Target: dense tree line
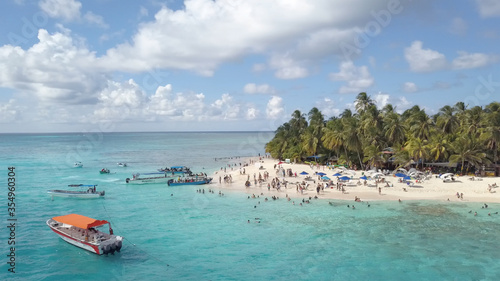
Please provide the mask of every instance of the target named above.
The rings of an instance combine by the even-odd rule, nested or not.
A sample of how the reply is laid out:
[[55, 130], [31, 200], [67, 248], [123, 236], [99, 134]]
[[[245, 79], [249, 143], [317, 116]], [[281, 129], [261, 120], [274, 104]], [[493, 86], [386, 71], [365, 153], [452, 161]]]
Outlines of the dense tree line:
[[[355, 101], [355, 112], [345, 109], [339, 116], [325, 120], [324, 115], [315, 107], [306, 115], [297, 110], [293, 113], [290, 120], [282, 125], [276, 130], [274, 138], [266, 145], [266, 151], [274, 158], [283, 159], [287, 158], [300, 162], [309, 156], [318, 154], [337, 157], [339, 163], [358, 166], [362, 168], [366, 165], [380, 167], [390, 159], [396, 165], [415, 163], [422, 166], [424, 162], [448, 162], [459, 165], [462, 169], [497, 163], [500, 138], [500, 102], [493, 102], [483, 108], [479, 106], [469, 108], [461, 101], [452, 106], [443, 106], [435, 116], [430, 116], [417, 105], [399, 114], [392, 105], [388, 104], [381, 109], [377, 108], [370, 96], [363, 92], [358, 95]], [[391, 149], [393, 154], [383, 153], [387, 148]]]

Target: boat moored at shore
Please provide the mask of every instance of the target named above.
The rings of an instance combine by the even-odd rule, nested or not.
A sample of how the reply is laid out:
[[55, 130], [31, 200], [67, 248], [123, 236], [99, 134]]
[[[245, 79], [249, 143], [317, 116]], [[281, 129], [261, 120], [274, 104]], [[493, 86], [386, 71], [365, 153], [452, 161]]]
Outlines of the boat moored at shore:
[[169, 176], [167, 173], [163, 172], [156, 172], [152, 173], [146, 173], [142, 174], [138, 173], [134, 174], [132, 178], [126, 178], [126, 183], [131, 184], [141, 184], [162, 183], [167, 183], [169, 179], [172, 179], [172, 176]]
[[208, 184], [212, 181], [212, 177], [198, 176], [190, 176], [186, 177], [179, 177], [176, 179], [171, 179], [167, 182], [168, 186], [188, 185], [199, 185]]
[[157, 170], [160, 172], [164, 172], [168, 174], [169, 173], [173, 175], [176, 174], [185, 174], [189, 175], [192, 173], [190, 169], [191, 168], [189, 168], [185, 166], [171, 166], [173, 167], [168, 167], [160, 169]]
[[[123, 237], [114, 235], [110, 223], [105, 220], [98, 220], [77, 214], [71, 214], [67, 215], [54, 217], [46, 221], [46, 224], [65, 241], [73, 245], [89, 251], [98, 255], [120, 252], [122, 245]], [[98, 229], [100, 227], [107, 224], [109, 225], [109, 234]]]

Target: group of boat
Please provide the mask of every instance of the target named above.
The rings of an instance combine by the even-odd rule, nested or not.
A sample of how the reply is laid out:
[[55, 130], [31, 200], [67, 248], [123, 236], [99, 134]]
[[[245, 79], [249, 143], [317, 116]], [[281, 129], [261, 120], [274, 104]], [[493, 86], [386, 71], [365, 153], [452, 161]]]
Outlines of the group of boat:
[[[105, 255], [121, 252], [123, 237], [114, 235], [110, 223], [105, 220], [99, 220], [77, 214], [68, 214], [47, 219], [46, 223], [61, 239], [73, 245], [99, 255]], [[196, 185], [207, 184], [211, 182], [212, 178], [207, 176], [205, 173], [193, 174], [189, 168], [184, 166], [175, 166], [169, 168], [159, 169], [158, 172], [141, 174], [137, 173], [131, 178], [126, 178], [126, 183], [133, 184], [164, 183], [169, 186], [188, 185]], [[47, 191], [52, 197], [95, 198], [101, 198], [105, 196], [105, 191], [97, 191], [97, 185], [72, 184], [67, 187], [77, 187], [81, 190], [62, 190], [56, 189]], [[100, 174], [109, 174], [110, 170], [106, 168], [100, 169]], [[82, 162], [75, 162], [74, 167], [83, 168]], [[106, 231], [99, 228], [107, 224], [110, 230]], [[127, 167], [127, 163], [117, 163], [121, 167]]]
[[133, 178], [126, 178], [126, 183], [131, 184], [143, 184], [156, 183], [167, 184], [168, 186], [187, 185], [192, 185], [207, 184], [211, 182], [212, 178], [203, 173], [197, 174], [193, 174], [191, 170], [187, 167], [183, 166], [175, 166], [170, 168], [158, 169], [158, 172], [140, 174], [140, 173], [133, 174]]

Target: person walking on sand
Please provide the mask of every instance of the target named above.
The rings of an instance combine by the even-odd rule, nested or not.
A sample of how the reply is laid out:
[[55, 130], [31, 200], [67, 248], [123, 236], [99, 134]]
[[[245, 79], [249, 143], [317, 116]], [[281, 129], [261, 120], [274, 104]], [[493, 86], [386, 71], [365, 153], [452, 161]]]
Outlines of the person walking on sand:
[[378, 188], [379, 194], [380, 196], [381, 194], [381, 187]]

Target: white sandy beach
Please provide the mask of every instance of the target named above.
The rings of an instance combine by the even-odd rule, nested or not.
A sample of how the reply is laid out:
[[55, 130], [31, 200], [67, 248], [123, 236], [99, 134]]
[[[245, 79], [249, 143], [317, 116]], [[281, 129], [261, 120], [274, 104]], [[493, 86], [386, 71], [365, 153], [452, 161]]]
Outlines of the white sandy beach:
[[[381, 187], [381, 193], [375, 186], [375, 180], [368, 180], [366, 185], [357, 185], [358, 180], [362, 175], [363, 171], [356, 171], [350, 183], [345, 186], [345, 193], [336, 189], [337, 177], [332, 176], [336, 171], [326, 166], [312, 167], [306, 164], [280, 164], [286, 170], [291, 168], [293, 173], [297, 173], [297, 177], [293, 177], [278, 175], [274, 166], [280, 162], [276, 159], [255, 157], [235, 159], [231, 167], [225, 166], [226, 172], [220, 170], [214, 173], [213, 183], [222, 189], [235, 190], [257, 195], [263, 194], [267, 197], [276, 196], [283, 198], [287, 196], [294, 198], [307, 198], [317, 196], [321, 199], [354, 200], [357, 195], [362, 201], [389, 200], [430, 200], [460, 202], [500, 203], [500, 188], [492, 188], [490, 192], [487, 186], [500, 183], [500, 177], [484, 177], [471, 180], [471, 176], [455, 176], [455, 181], [444, 182], [434, 175], [429, 179], [417, 184], [413, 179], [414, 185], [410, 187], [407, 183], [398, 182], [398, 178], [392, 175], [383, 177], [393, 187], [386, 187], [386, 183], [379, 183], [377, 187]], [[326, 188], [317, 193], [316, 189], [319, 176], [314, 174], [322, 172], [333, 181], [333, 188]], [[280, 181], [287, 180], [287, 187], [282, 186], [280, 191], [272, 188], [268, 192], [267, 183], [277, 176]], [[304, 181], [310, 185], [302, 193], [296, 191], [296, 182], [303, 182], [307, 176], [311, 176], [314, 180]], [[259, 172], [262, 176], [264, 172], [269, 172], [269, 180], [261, 184], [254, 185], [254, 173], [259, 179]], [[233, 183], [224, 183], [224, 175], [231, 175]], [[246, 188], [245, 183], [250, 175], [251, 186]], [[240, 174], [240, 166], [241, 162], [241, 170], [245, 169], [245, 174]], [[463, 195], [463, 199], [457, 197], [457, 192]], [[304, 171], [310, 175], [300, 175]], [[255, 163], [260, 163], [261, 169]], [[218, 183], [221, 176], [222, 182]]]

